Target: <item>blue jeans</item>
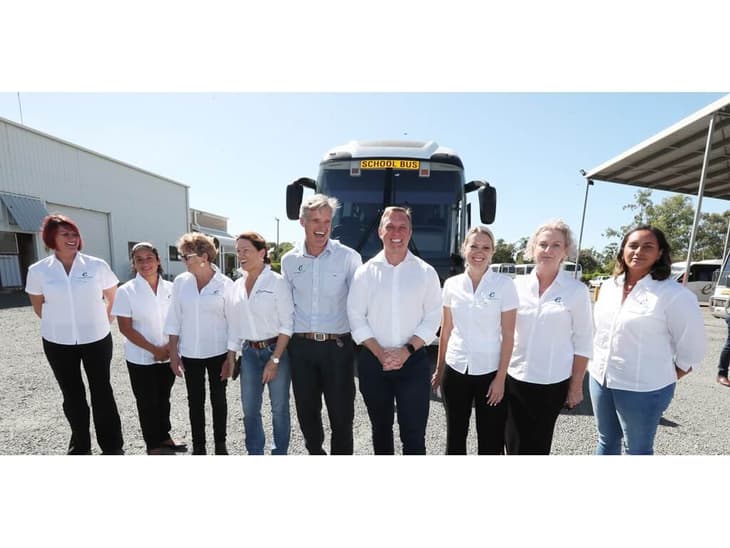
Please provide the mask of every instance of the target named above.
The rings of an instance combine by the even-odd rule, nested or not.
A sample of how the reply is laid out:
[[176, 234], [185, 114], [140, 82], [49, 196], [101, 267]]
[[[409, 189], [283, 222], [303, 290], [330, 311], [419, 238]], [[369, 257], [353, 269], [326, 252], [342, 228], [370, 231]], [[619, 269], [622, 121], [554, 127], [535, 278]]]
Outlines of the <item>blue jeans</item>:
[[594, 378], [590, 377], [589, 389], [598, 432], [598, 444], [596, 450], [596, 455], [620, 455], [622, 438], [623, 438], [626, 453], [634, 455], [652, 455], [654, 440], [661, 416], [670, 404], [674, 394], [676, 382], [655, 391], [640, 392], [612, 389], [598, 383]]
[[[249, 455], [264, 455], [265, 437], [261, 413], [263, 390], [262, 377], [265, 366], [272, 354], [275, 347], [273, 344], [263, 349], [250, 348], [244, 341], [242, 348], [241, 379], [241, 396], [244, 419], [245, 445]], [[285, 351], [280, 358], [276, 377], [268, 383], [269, 393], [272, 411], [273, 433], [273, 443], [271, 449], [272, 455], [287, 455], [291, 428], [289, 406], [289, 396], [291, 379], [288, 353]]]

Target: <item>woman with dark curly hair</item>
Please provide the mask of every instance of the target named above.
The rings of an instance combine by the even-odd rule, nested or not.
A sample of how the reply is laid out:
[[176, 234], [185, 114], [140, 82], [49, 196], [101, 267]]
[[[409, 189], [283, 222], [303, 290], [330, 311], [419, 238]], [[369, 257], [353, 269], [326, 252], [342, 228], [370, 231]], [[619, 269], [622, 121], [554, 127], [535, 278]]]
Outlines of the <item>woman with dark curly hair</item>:
[[694, 294], [670, 278], [671, 268], [670, 247], [662, 231], [649, 225], [641, 225], [629, 231], [623, 238], [617, 256], [614, 278], [603, 283], [594, 311], [595, 332], [593, 358], [589, 365], [591, 399], [598, 432], [597, 454], [621, 454], [622, 439], [627, 454], [653, 454], [654, 439], [661, 416], [672, 400], [677, 380], [701, 363], [707, 347], [703, 319]]

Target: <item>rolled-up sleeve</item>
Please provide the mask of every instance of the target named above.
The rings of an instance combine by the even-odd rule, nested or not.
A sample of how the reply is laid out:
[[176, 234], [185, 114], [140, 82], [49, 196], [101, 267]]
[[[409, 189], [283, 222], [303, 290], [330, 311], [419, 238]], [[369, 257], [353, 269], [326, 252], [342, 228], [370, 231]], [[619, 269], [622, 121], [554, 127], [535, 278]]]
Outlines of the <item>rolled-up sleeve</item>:
[[350, 287], [347, 302], [347, 313], [353, 339], [358, 344], [375, 336], [368, 322], [367, 313], [368, 309], [369, 279], [367, 265], [358, 267], [353, 277]]
[[442, 297], [439, 279], [435, 270], [430, 267], [427, 271], [426, 287], [425, 291], [423, 309], [423, 318], [415, 330], [414, 334], [423, 340], [426, 345], [430, 344], [435, 338], [440, 324], [442, 308]]
[[43, 293], [42, 280], [41, 276], [35, 268], [30, 268], [27, 275], [25, 291], [31, 295], [42, 295]]
[[164, 334], [170, 336], [170, 335], [179, 336], [181, 331], [181, 322], [182, 318], [181, 303], [181, 298], [182, 278], [176, 278], [173, 285], [171, 302], [164, 327]]
[[695, 295], [688, 291], [681, 291], [666, 308], [667, 324], [673, 348], [675, 364], [684, 371], [688, 371], [691, 367], [695, 369], [701, 364], [706, 352], [706, 334], [702, 314]]
[[590, 296], [587, 287], [583, 286], [576, 292], [576, 299], [571, 311], [572, 317], [572, 326], [573, 330], [572, 339], [574, 350], [574, 354], [591, 359], [593, 355], [593, 323]]
[[289, 285], [283, 277], [277, 279], [275, 297], [276, 295], [276, 305], [279, 322], [279, 333], [285, 335], [292, 336], [293, 332], [294, 314], [294, 309], [292, 297]]

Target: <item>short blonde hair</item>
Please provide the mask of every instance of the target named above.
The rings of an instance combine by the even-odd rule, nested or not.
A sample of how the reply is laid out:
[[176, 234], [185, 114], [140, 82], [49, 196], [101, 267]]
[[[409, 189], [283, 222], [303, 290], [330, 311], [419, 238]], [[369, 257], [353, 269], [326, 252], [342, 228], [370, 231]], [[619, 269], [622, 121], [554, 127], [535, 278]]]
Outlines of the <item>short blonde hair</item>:
[[389, 220], [393, 213], [399, 212], [405, 214], [409, 222], [409, 226], [412, 230], [412, 216], [410, 208], [398, 206], [388, 206], [384, 210], [379, 223], [379, 229], [383, 228], [387, 221]]
[[525, 259], [532, 260], [539, 235], [543, 232], [549, 230], [555, 230], [561, 232], [564, 236], [566, 251], [566, 257], [573, 257], [577, 254], [576, 244], [569, 226], [561, 219], [553, 219], [539, 226], [528, 240], [524, 254]]
[[329, 207], [333, 214], [340, 206], [340, 201], [336, 198], [327, 196], [323, 194], [315, 194], [310, 196], [303, 201], [300, 207], [300, 218], [307, 220], [309, 212], [321, 209], [325, 207]]
[[195, 253], [199, 256], [206, 254], [210, 263], [215, 263], [218, 253], [214, 240], [210, 237], [200, 232], [190, 232], [181, 236], [177, 243], [177, 247], [180, 254], [184, 255], [186, 250]]
[[466, 249], [467, 243], [470, 237], [478, 233], [486, 234], [490, 239], [492, 243], [493, 252], [495, 249], [496, 244], [495, 242], [495, 238], [491, 230], [487, 226], [481, 225], [476, 225], [469, 230], [466, 235], [460, 249], [461, 255], [463, 259], [466, 254]]

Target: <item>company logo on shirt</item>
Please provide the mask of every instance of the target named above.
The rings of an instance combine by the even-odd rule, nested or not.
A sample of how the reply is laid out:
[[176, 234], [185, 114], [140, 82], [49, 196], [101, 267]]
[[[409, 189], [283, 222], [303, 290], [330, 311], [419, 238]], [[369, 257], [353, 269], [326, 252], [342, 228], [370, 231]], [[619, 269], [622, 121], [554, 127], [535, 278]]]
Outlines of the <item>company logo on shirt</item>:
[[301, 273], [302, 272], [304, 271], [304, 264], [300, 264], [297, 269], [297, 271]]
[[562, 303], [563, 300], [562, 297], [559, 296], [554, 299], [554, 302], [559, 304]]
[[80, 275], [85, 278], [89, 277], [89, 276], [88, 272], [85, 271]]
[[496, 293], [494, 292], [496, 291], [491, 291], [488, 295], [489, 298], [491, 299], [495, 298]]

